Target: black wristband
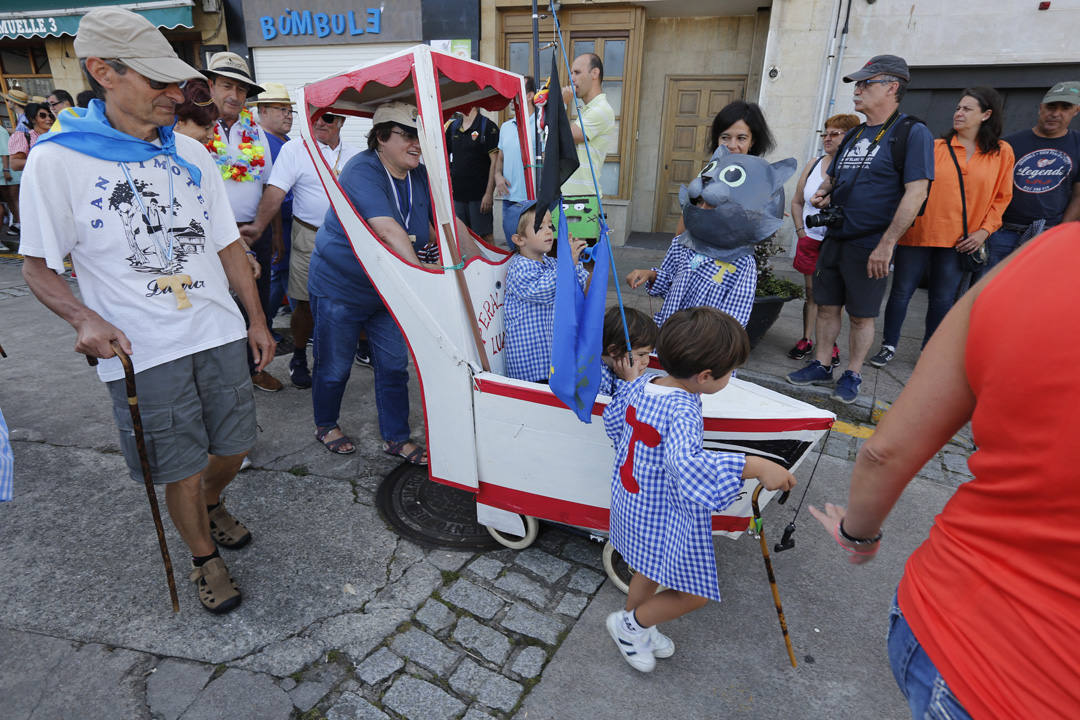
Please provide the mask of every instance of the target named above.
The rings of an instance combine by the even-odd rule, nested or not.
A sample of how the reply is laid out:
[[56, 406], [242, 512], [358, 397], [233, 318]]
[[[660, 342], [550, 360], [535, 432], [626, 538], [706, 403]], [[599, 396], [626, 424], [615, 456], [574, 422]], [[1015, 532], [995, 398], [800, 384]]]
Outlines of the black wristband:
[[876, 536], [872, 538], [856, 538], [849, 535], [845, 532], [842, 519], [839, 525], [839, 534], [848, 542], [859, 545], [870, 545], [878, 542], [883, 538], [883, 533], [880, 529]]

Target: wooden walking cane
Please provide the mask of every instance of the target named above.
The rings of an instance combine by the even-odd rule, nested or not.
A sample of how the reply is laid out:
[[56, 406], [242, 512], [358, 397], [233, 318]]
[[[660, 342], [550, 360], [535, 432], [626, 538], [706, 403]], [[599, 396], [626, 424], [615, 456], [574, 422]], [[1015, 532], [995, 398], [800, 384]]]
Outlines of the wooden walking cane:
[[781, 601], [765, 537], [763, 532], [763, 528], [758, 501], [759, 494], [765, 488], [760, 483], [752, 495], [753, 525], [759, 540], [774, 602], [787, 651], [792, 667], [798, 667], [782, 609]]
[[[122, 364], [125, 372], [125, 383], [129, 409], [132, 418], [134, 434], [147, 494], [156, 530], [174, 613], [179, 613], [179, 603], [171, 560], [168, 550], [155, 489], [152, 480], [148, 456], [137, 398], [133, 366], [129, 357], [114, 339], [111, 346]], [[97, 359], [88, 355], [87, 360], [91, 366], [97, 365]]]

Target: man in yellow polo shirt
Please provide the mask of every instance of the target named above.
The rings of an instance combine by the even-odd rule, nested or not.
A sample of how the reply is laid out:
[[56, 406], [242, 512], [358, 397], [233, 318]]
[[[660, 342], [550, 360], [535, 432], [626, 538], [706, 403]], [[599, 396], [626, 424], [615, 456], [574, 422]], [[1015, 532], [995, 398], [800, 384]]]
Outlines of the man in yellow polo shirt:
[[[565, 202], [569, 207], [568, 222], [584, 216], [583, 220], [578, 220], [571, 229], [572, 235], [590, 241], [590, 246], [599, 236], [599, 206], [596, 200], [602, 178], [602, 169], [606, 156], [615, 149], [617, 138], [614, 113], [602, 89], [603, 63], [597, 54], [588, 53], [577, 56], [571, 67], [571, 79], [575, 91], [582, 105], [579, 118], [570, 125], [577, 148], [580, 167], [561, 187]], [[563, 89], [564, 103], [568, 108], [574, 106], [569, 88]], [[595, 172], [596, 186], [592, 183]], [[585, 143], [587, 137], [588, 151]]]

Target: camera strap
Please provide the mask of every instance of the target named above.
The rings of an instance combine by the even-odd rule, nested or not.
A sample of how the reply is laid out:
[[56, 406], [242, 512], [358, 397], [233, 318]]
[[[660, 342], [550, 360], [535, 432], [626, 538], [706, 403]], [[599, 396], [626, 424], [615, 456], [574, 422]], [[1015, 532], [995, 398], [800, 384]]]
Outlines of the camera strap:
[[[863, 158], [856, 170], [856, 172], [851, 181], [852, 186], [854, 186], [859, 174], [866, 163], [865, 158], [869, 157], [874, 149], [878, 146], [881, 140], [897, 120], [899, 116], [899, 107], [888, 118], [869, 145]], [[869, 126], [863, 123], [851, 141], [838, 151], [837, 157], [842, 158], [841, 152], [854, 146], [863, 132]]]
[[968, 233], [968, 228], [966, 210], [966, 195], [965, 191], [962, 171], [955, 153], [951, 145], [951, 140], [956, 134], [954, 133], [944, 140], [954, 165], [957, 172], [959, 184], [961, 200], [963, 237], [967, 239]]

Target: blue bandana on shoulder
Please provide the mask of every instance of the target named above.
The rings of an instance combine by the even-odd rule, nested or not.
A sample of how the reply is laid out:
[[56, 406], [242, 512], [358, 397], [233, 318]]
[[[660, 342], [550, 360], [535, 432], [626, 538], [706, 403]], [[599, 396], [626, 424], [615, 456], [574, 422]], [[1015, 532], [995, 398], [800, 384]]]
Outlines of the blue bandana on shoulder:
[[161, 146], [134, 137], [113, 128], [106, 117], [104, 101], [92, 99], [88, 108], [69, 108], [59, 113], [52, 129], [37, 140], [38, 144], [51, 141], [95, 158], [121, 162], [143, 162], [162, 154], [169, 156], [177, 165], [186, 169], [196, 186], [200, 186], [202, 173], [197, 166], [181, 157], [176, 150], [175, 135], [172, 127], [158, 127]]

